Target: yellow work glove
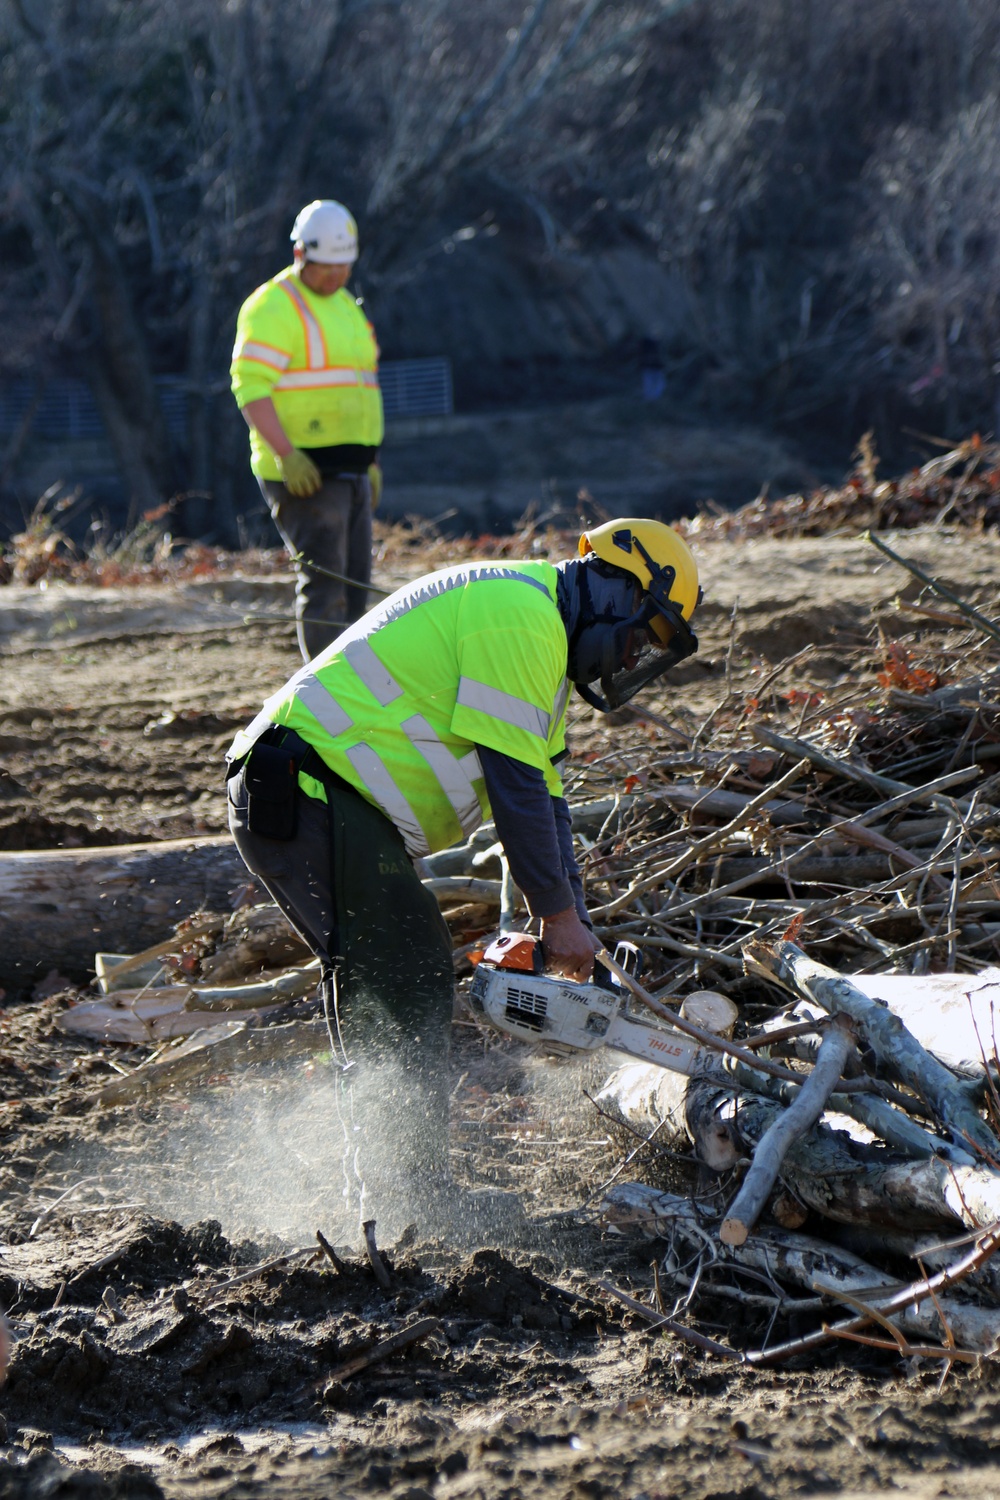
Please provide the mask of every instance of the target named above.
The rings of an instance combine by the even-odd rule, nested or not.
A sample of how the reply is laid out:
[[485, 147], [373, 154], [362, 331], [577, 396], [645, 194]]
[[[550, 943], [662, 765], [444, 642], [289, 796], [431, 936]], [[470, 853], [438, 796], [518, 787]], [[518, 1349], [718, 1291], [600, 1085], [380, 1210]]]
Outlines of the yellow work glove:
[[371, 508], [374, 513], [381, 499], [383, 488], [383, 477], [380, 465], [376, 462], [370, 465], [367, 472], [370, 488]]
[[287, 455], [276, 458], [283, 482], [290, 494], [298, 498], [305, 498], [317, 492], [322, 487], [322, 477], [318, 468], [306, 453], [293, 448]]

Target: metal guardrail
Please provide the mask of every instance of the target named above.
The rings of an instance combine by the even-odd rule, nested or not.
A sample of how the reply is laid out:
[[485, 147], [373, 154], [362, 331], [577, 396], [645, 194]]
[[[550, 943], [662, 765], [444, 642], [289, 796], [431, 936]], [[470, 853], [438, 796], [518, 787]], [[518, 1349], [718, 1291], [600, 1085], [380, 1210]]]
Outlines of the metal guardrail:
[[[12, 438], [34, 405], [31, 421], [31, 434], [50, 441], [100, 440], [106, 436], [101, 413], [85, 380], [71, 377], [57, 377], [40, 389], [29, 378], [0, 382], [0, 440]], [[383, 362], [379, 371], [386, 419], [452, 414], [453, 392], [450, 360], [443, 357]], [[169, 433], [181, 443], [186, 437], [188, 394], [184, 377], [159, 377], [156, 382]]]
[[452, 414], [453, 408], [453, 394], [451, 364], [446, 357], [383, 362], [380, 368], [380, 382], [386, 419]]

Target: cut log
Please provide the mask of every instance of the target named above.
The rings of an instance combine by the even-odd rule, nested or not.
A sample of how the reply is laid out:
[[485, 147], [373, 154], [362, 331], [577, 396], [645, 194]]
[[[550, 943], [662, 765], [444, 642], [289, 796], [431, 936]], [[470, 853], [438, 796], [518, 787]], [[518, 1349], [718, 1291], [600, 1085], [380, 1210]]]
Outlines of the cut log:
[[95, 951], [134, 952], [161, 941], [177, 922], [199, 908], [227, 911], [233, 905], [233, 894], [253, 881], [228, 834], [202, 838], [84, 849], [0, 853], [0, 985], [9, 991], [29, 986], [54, 968], [73, 979], [84, 980], [93, 975]]

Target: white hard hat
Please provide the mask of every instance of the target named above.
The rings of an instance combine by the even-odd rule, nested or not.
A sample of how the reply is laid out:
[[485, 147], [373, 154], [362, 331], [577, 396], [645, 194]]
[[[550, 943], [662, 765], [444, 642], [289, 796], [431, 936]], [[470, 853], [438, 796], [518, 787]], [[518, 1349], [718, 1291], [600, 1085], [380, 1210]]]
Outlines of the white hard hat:
[[301, 249], [306, 260], [322, 264], [351, 264], [357, 259], [358, 251], [357, 227], [354, 218], [342, 204], [334, 200], [315, 200], [303, 208], [296, 217], [290, 236], [297, 249]]

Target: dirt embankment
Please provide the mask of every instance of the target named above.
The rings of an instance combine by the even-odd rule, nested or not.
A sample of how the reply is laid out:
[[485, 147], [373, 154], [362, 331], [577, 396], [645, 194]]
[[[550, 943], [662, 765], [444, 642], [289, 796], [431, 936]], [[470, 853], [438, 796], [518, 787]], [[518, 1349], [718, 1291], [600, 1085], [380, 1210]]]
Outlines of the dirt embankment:
[[[715, 1497], [1000, 1494], [1000, 1395], [994, 1366], [938, 1384], [941, 1372], [844, 1345], [798, 1367], [763, 1372], [717, 1363], [637, 1324], [602, 1293], [600, 1280], [645, 1290], [653, 1250], [602, 1230], [592, 1205], [625, 1150], [582, 1093], [594, 1080], [562, 1065], [526, 1062], [514, 1048], [485, 1050], [477, 1032], [456, 1027], [452, 1145], [456, 1174], [469, 1186], [517, 1189], [528, 1222], [486, 1244], [464, 1243], [461, 1221], [445, 1237], [415, 1228], [385, 1247], [390, 1287], [379, 1286], [359, 1238], [339, 1222], [333, 1129], [321, 1063], [271, 1068], [245, 1086], [221, 1076], [198, 1094], [116, 1111], [94, 1109], [96, 1087], [129, 1064], [129, 1049], [67, 1039], [52, 1029], [61, 1000], [38, 1000], [3, 1010], [0, 1067], [0, 1285], [16, 1338], [11, 1374], [0, 1401], [6, 1432], [0, 1496], [263, 1498], [387, 1494], [402, 1500]], [[222, 585], [199, 592], [3, 591], [9, 620], [0, 693], [0, 841], [5, 848], [123, 842], [224, 828], [221, 757], [232, 733], [298, 665], [292, 632], [283, 621], [246, 618], [287, 608], [286, 582], [234, 600]], [[908, 581], [859, 541], [709, 542], [699, 549], [706, 588], [701, 656], [680, 671], [675, 692], [695, 719], [709, 714], [727, 685], [812, 643], [803, 685], [836, 681], [840, 643], [857, 644]], [[905, 538], [901, 548], [990, 610], [1000, 583], [1000, 543], [923, 533]], [[762, 1302], [718, 1303], [719, 1329], [735, 1342], [762, 1338], [773, 1310]], [[570, 735], [576, 749], [656, 732], [648, 726], [602, 726], [576, 709]], [[427, 1318], [433, 1329], [386, 1358], [345, 1376], [343, 1367]], [[338, 1258], [280, 1258], [315, 1245], [314, 1230], [327, 1232]]]

